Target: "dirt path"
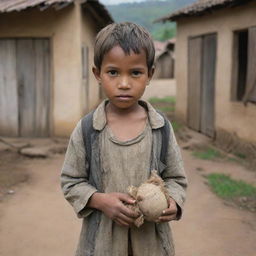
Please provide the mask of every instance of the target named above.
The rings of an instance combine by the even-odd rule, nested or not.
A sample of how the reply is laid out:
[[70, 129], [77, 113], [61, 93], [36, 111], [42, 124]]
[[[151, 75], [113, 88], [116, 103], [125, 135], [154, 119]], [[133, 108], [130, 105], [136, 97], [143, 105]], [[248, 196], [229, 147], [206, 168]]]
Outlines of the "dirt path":
[[[183, 156], [189, 180], [188, 195], [184, 215], [182, 221], [172, 223], [173, 227], [176, 244], [176, 248], [177, 256], [252, 256], [256, 256], [256, 213], [251, 213], [247, 211], [228, 206], [208, 189], [210, 188], [205, 183], [205, 178], [201, 175], [213, 172], [219, 172], [229, 174], [236, 179], [243, 179], [251, 183], [256, 181], [256, 173], [245, 170], [242, 167], [230, 162], [215, 162], [196, 159], [187, 151], [183, 151]], [[201, 167], [203, 171], [199, 172], [196, 168]]]
[[[64, 201], [59, 184], [59, 175], [63, 159], [63, 155], [42, 160], [26, 160], [24, 165], [30, 177], [27, 183], [17, 186], [15, 194], [9, 195], [7, 199], [0, 203], [0, 256], [71, 256], [76, 246], [81, 222], [75, 216], [70, 206]], [[184, 217], [182, 221], [172, 223], [176, 245], [177, 256], [256, 256], [256, 218], [255, 214], [226, 205], [209, 190], [202, 175], [204, 173], [220, 171], [226, 173], [231, 172], [236, 174], [236, 178], [243, 178], [251, 182], [256, 182], [256, 173], [245, 171], [242, 167], [238, 167], [233, 163], [213, 162], [196, 159], [187, 151], [182, 151], [190, 183]], [[198, 166], [204, 171], [197, 171]]]
[[75, 216], [71, 208], [63, 199], [59, 184], [59, 175], [64, 156], [59, 156], [45, 160], [26, 160], [25, 166], [30, 176], [28, 182], [17, 187], [15, 194], [9, 195], [9, 199], [3, 201], [0, 205], [1, 214], [0, 215], [0, 256], [57, 256], [72, 255], [75, 248], [79, 233], [80, 225], [80, 221]]

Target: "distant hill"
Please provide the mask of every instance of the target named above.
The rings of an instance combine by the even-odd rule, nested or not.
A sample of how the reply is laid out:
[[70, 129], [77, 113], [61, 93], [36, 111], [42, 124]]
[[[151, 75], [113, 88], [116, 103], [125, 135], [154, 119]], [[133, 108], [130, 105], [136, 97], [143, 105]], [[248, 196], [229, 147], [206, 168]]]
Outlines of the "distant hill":
[[167, 15], [172, 12], [185, 6], [195, 2], [195, 0], [146, 0], [139, 3], [124, 3], [116, 5], [108, 5], [106, 6], [116, 22], [130, 21], [141, 25], [147, 28], [151, 33], [154, 39], [158, 40], [163, 41], [169, 38], [175, 37], [176, 33], [176, 27], [175, 23], [168, 22], [164, 24], [160, 23], [153, 24], [154, 20], [163, 16]]

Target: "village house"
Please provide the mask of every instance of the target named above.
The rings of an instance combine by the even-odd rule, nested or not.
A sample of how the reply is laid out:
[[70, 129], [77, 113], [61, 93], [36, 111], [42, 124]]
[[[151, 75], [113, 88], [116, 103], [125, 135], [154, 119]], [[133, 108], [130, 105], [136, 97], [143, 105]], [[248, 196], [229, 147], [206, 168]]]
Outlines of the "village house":
[[0, 0], [0, 136], [28, 137], [68, 136], [79, 119], [99, 102], [101, 95], [100, 89], [91, 71], [93, 60], [93, 47], [95, 36], [100, 29], [113, 21], [111, 16], [102, 4], [97, 0]]
[[155, 60], [155, 67], [156, 67], [153, 79], [173, 79], [174, 77], [174, 70], [175, 60], [174, 53], [175, 43], [175, 39], [171, 39], [164, 42], [156, 41], [154, 41], [155, 51], [156, 49]]
[[177, 21], [177, 30], [175, 54], [175, 73], [177, 84], [177, 95], [176, 116], [191, 128], [215, 139], [231, 150], [243, 150], [256, 155], [256, 135], [255, 131], [256, 123], [256, 17], [256, 1], [224, 0], [200, 0], [157, 20], [162, 22], [171, 21]]

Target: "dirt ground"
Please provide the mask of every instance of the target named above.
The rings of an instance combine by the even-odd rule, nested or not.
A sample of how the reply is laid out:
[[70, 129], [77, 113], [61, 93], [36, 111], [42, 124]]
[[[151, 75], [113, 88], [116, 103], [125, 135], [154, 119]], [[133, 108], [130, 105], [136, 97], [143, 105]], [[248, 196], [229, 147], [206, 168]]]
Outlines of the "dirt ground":
[[[52, 154], [44, 158], [28, 158], [9, 151], [1, 151], [0, 152], [0, 172], [11, 173], [17, 182], [12, 182], [12, 178], [7, 178], [5, 187], [1, 186], [0, 199], [0, 256], [69, 256], [73, 255], [79, 236], [81, 220], [77, 219], [72, 209], [64, 199], [60, 189], [59, 177], [62, 164], [65, 154]], [[213, 172], [219, 172], [229, 174], [236, 179], [241, 179], [256, 185], [256, 172], [249, 171], [234, 162], [201, 160], [193, 157], [190, 151], [182, 149], [183, 158], [189, 181], [188, 195], [183, 217], [181, 221], [171, 223], [173, 230], [176, 247], [176, 256], [256, 256], [256, 213], [251, 212], [228, 205], [211, 192], [203, 175]]]

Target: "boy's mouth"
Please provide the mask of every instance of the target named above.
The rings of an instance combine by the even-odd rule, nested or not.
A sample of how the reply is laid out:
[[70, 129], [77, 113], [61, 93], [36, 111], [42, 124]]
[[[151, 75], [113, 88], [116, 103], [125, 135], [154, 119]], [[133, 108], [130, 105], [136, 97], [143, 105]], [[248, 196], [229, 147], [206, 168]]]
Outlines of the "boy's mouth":
[[119, 99], [122, 100], [129, 100], [133, 97], [130, 95], [119, 95], [115, 97]]

